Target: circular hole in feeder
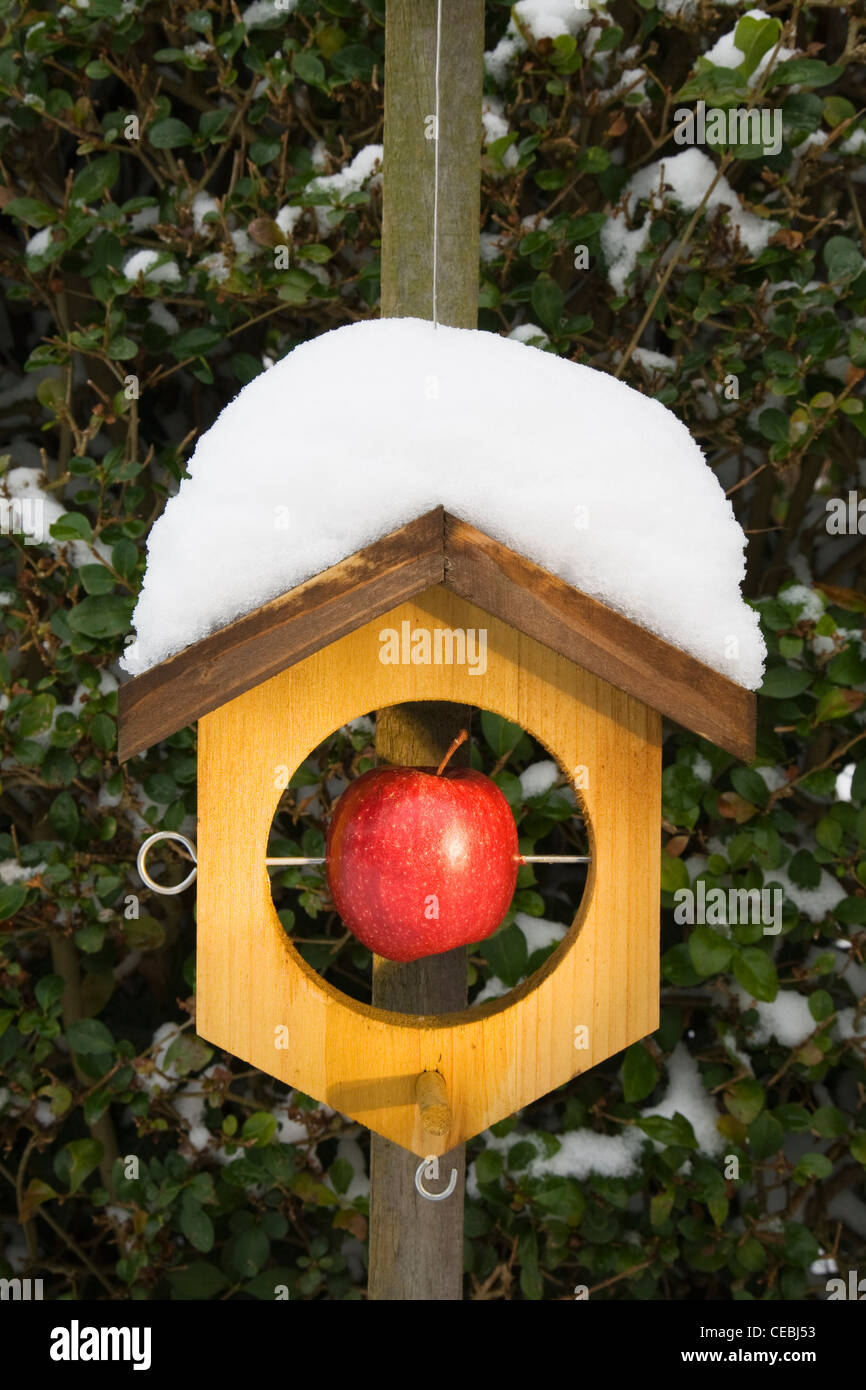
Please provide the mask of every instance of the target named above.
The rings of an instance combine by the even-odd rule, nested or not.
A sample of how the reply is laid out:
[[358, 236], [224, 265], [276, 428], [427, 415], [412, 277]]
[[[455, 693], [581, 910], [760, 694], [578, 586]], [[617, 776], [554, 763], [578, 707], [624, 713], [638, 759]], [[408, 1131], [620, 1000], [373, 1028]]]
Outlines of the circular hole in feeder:
[[[507, 798], [516, 820], [521, 854], [543, 856], [587, 856], [591, 853], [586, 823], [575, 786], [580, 788], [586, 769], [563, 770], [534, 736], [489, 711], [472, 710], [469, 764], [494, 780]], [[577, 915], [588, 877], [589, 863], [529, 863], [520, 866], [514, 898], [502, 925], [492, 936], [467, 948], [469, 1005], [503, 996], [536, 974], [565, 936]], [[382, 765], [375, 752], [375, 713], [357, 718], [333, 734], [308, 755], [281, 796], [271, 827], [266, 858], [319, 858], [324, 856], [326, 832], [338, 798], [350, 782], [372, 767]], [[268, 867], [276, 915], [293, 945], [310, 966], [338, 990], [359, 1002], [372, 1003], [372, 953], [343, 925], [330, 898], [325, 863]]]

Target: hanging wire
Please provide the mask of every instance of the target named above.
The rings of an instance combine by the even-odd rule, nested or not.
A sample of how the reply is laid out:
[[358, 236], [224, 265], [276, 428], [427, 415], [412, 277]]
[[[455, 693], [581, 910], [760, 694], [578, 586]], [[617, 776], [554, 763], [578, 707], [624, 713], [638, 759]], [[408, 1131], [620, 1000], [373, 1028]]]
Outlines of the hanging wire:
[[437, 0], [437, 12], [435, 58], [434, 159], [433, 239], [432, 296], [432, 313], [434, 329], [438, 327], [438, 226], [439, 204], [439, 169], [440, 61], [442, 22], [442, 10], [443, 0]]

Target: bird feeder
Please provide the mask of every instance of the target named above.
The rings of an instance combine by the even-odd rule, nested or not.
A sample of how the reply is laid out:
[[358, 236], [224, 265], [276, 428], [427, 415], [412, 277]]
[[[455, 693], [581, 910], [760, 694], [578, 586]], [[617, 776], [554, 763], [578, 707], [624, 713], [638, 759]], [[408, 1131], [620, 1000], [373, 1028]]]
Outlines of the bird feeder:
[[[120, 692], [120, 758], [126, 760], [198, 719], [197, 1030], [208, 1042], [349, 1116], [420, 1157], [443, 1153], [657, 1029], [659, 1014], [659, 925], [662, 717], [668, 718], [744, 759], [754, 752], [754, 696], [749, 690], [454, 514], [437, 506], [182, 650], [123, 685]], [[488, 709], [532, 733], [570, 779], [588, 829], [591, 863], [579, 911], [566, 936], [537, 972], [504, 997], [444, 1015], [400, 1015], [350, 999], [316, 973], [297, 951], [275, 914], [266, 864], [268, 836], [281, 794], [275, 768], [292, 774], [325, 738], [360, 715], [407, 701], [447, 701]], [[463, 664], [381, 663], [380, 632], [407, 624], [432, 631], [487, 630], [487, 664], [482, 675]]]

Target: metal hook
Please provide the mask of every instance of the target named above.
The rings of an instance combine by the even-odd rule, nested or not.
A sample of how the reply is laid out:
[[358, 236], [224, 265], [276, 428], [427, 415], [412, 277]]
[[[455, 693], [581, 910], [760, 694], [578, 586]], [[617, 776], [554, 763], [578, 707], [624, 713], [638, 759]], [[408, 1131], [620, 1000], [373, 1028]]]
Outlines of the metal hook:
[[426, 1190], [422, 1182], [422, 1173], [427, 1167], [432, 1165], [432, 1170], [427, 1176], [439, 1177], [438, 1160], [434, 1155], [421, 1160], [415, 1175], [415, 1186], [420, 1195], [431, 1201], [443, 1201], [454, 1192], [457, 1181], [457, 1169], [452, 1167], [451, 1174], [447, 1188], [439, 1193], [433, 1193]]
[[[149, 836], [141, 846], [137, 859], [137, 870], [142, 881], [153, 891], [162, 895], [174, 895], [183, 891], [193, 883], [197, 873], [196, 846], [182, 833], [170, 831], [160, 831]], [[187, 849], [193, 861], [193, 868], [182, 882], [174, 886], [167, 886], [156, 883], [150, 876], [145, 867], [146, 856], [149, 849], [156, 843], [163, 840], [170, 840], [180, 843]]]

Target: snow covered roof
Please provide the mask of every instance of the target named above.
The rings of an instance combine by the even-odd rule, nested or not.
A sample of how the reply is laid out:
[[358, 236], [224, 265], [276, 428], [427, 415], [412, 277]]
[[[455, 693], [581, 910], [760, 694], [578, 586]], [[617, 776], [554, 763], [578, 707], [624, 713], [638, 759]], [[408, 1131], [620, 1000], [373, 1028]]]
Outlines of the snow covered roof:
[[137, 635], [122, 658], [125, 670], [137, 675], [439, 505], [749, 690], [760, 685], [764, 650], [756, 613], [741, 598], [745, 538], [719, 483], [688, 431], [670, 410], [610, 376], [496, 334], [445, 327], [414, 319], [385, 319], [344, 326], [301, 345], [245, 387], [198, 442], [185, 479], [150, 532], [146, 576], [133, 619]]
[[668, 409], [609, 376], [498, 335], [404, 319], [369, 321], [338, 329], [303, 345], [243, 389], [198, 443], [186, 478], [150, 534], [145, 581], [133, 618], [138, 633], [121, 663], [139, 678], [120, 688], [122, 757], [127, 757], [435, 582], [443, 584], [682, 724], [746, 758], [754, 746], [754, 702], [748, 692], [760, 683], [764, 650], [756, 613], [740, 598], [744, 537], [722, 489], [687, 430]]

